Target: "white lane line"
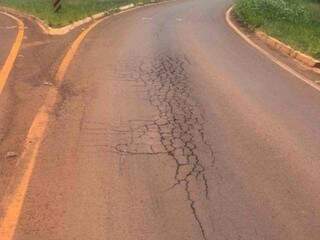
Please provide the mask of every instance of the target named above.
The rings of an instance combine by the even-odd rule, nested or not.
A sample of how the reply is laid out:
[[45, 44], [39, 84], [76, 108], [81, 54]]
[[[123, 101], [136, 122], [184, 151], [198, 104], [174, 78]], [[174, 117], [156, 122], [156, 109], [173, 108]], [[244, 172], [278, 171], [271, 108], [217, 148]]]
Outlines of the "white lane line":
[[242, 38], [250, 45], [255, 48], [264, 55], [272, 61], [288, 72], [312, 87], [317, 90], [320, 91], [320, 87], [318, 84], [299, 73], [292, 68], [286, 64], [280, 61], [268, 52], [261, 47], [254, 43], [250, 38], [240, 31], [240, 29], [235, 25], [231, 19], [231, 13], [234, 7], [235, 6], [231, 6], [228, 10], [225, 15], [225, 17], [226, 21], [231, 28]]

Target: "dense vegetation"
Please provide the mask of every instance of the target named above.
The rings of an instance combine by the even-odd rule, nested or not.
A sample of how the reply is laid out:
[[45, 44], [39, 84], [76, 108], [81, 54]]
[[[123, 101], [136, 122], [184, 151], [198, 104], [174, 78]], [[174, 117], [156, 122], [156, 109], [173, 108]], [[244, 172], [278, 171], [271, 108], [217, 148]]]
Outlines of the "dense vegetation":
[[237, 0], [235, 11], [236, 14], [239, 19], [253, 29], [260, 29], [277, 38], [287, 43], [295, 48], [310, 54], [320, 59], [320, 0]]
[[0, 0], [0, 5], [5, 6], [12, 7], [17, 9], [37, 16], [45, 21], [48, 25], [53, 26], [61, 26], [66, 25], [72, 22], [101, 11], [110, 9], [124, 5], [130, 3], [147, 2], [150, 0], [63, 0], [63, 7], [59, 13], [54, 13], [52, 7], [52, 0]]

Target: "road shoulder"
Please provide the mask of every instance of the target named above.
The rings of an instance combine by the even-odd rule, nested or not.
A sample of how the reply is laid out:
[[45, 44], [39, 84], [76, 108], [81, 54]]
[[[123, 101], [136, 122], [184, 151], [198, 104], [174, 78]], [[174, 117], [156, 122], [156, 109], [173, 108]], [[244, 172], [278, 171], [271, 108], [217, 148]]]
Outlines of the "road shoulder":
[[227, 11], [225, 15], [226, 20], [230, 28], [237, 34], [245, 41], [250, 45], [268, 58], [273, 62], [285, 70], [314, 88], [320, 91], [320, 78], [319, 74], [314, 71], [314, 69], [303, 64], [299, 61], [288, 56], [283, 54], [282, 52], [277, 50], [269, 45], [259, 37], [253, 32], [241, 25], [236, 19], [233, 14], [233, 7], [230, 7]]
[[53, 84], [53, 77], [58, 64], [65, 52], [65, 50], [75, 37], [78, 32], [76, 31], [63, 37], [54, 37], [43, 34], [37, 25], [26, 18], [18, 17], [25, 23], [25, 32], [21, 48], [6, 84], [0, 96], [0, 105], [1, 113], [0, 122], [1, 126], [0, 133], [0, 192], [1, 199], [7, 189], [9, 182], [16, 177], [16, 172], [19, 164], [19, 157], [22, 151], [25, 138], [33, 120], [41, 105], [49, 89]]

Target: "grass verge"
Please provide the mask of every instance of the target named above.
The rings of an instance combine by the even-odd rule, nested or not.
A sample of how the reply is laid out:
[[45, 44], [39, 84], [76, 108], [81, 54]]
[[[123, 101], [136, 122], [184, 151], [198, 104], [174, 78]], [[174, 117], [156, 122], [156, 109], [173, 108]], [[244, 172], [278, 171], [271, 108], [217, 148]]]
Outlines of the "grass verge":
[[33, 15], [38, 17], [50, 26], [55, 27], [61, 27], [69, 24], [73, 22], [102, 11], [108, 10], [132, 3], [147, 3], [152, 1], [150, 0], [62, 0], [62, 9], [58, 13], [54, 13], [52, 6], [52, 0], [0, 0], [0, 5], [13, 8]]
[[237, 0], [235, 7], [235, 13], [238, 19], [252, 29], [256, 29], [261, 30], [272, 36], [277, 38], [293, 47], [314, 57], [320, 59], [320, 0]]

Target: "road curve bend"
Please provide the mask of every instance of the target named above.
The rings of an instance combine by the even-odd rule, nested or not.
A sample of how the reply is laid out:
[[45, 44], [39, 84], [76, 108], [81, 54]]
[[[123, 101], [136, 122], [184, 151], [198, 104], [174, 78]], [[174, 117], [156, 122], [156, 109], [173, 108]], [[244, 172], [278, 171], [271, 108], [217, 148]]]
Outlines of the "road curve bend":
[[319, 92], [281, 68], [244, 42], [225, 23], [225, 12], [232, 2], [228, 0], [185, 0], [142, 8], [105, 20], [89, 33], [69, 69], [61, 88], [61, 97], [45, 140], [42, 144], [13, 240], [56, 239], [98, 240], [102, 239], [123, 240], [210, 240], [215, 239], [276, 240], [318, 240], [320, 233], [320, 127]]

